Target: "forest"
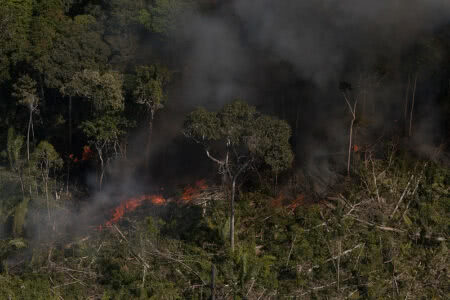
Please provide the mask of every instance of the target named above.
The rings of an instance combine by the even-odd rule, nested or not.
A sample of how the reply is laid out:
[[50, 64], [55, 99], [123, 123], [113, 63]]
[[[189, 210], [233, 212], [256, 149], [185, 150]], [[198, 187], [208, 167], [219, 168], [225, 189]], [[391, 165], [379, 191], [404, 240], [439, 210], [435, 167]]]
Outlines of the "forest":
[[449, 229], [450, 225], [450, 1], [444, 0], [83, 0], [0, 0], [0, 299], [359, 299], [450, 299]]

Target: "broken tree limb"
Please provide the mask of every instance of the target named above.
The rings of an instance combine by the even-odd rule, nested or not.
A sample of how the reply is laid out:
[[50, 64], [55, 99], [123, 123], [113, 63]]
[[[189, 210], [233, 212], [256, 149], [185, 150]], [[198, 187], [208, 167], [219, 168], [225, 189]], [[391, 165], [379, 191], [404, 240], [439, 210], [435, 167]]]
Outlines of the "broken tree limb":
[[394, 209], [394, 210], [390, 216], [390, 218], [392, 218], [396, 212], [400, 204], [405, 196], [409, 190], [409, 185], [410, 187], [411, 182], [414, 178], [414, 173], [410, 178], [405, 189], [402, 194]]

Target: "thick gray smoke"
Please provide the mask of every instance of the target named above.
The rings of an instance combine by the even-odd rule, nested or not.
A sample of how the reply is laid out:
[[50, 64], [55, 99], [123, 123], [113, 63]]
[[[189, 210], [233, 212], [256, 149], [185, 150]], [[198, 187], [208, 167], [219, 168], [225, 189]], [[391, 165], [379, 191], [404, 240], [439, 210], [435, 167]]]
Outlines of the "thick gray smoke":
[[[347, 136], [349, 112], [339, 89], [339, 81], [348, 81], [366, 90], [367, 99], [357, 107], [371, 114], [373, 127], [382, 129], [387, 120], [400, 123], [401, 107], [407, 80], [400, 71], [407, 68], [401, 64], [408, 50], [422, 37], [445, 25], [450, 23], [450, 1], [444, 0], [244, 0], [238, 1], [217, 1], [218, 7], [214, 13], [196, 14], [187, 16], [179, 35], [190, 47], [182, 52], [186, 60], [182, 88], [183, 102], [216, 108], [236, 97], [242, 98], [270, 113], [278, 114], [270, 108], [286, 101], [295, 116], [278, 116], [289, 118], [293, 127], [297, 142], [297, 161], [302, 160], [312, 174], [328, 174], [330, 165], [323, 158], [329, 153], [345, 151]], [[391, 70], [389, 79], [370, 77], [382, 57], [388, 57]], [[417, 124], [417, 136], [428, 136], [433, 124]], [[429, 94], [419, 92], [422, 105], [433, 102]], [[287, 66], [280, 72], [272, 73], [271, 66]]]
[[308, 79], [323, 87], [332, 82], [338, 80], [353, 59], [361, 65], [353, 67], [361, 69], [363, 63], [369, 64], [381, 54], [395, 55], [400, 53], [420, 36], [450, 21], [450, 1], [444, 0], [287, 0], [280, 1], [266, 0], [247, 0], [245, 1], [217, 1], [223, 3], [221, 11], [213, 15], [202, 15], [190, 16], [183, 26], [183, 36], [192, 42], [192, 47], [188, 53], [189, 66], [185, 84], [188, 95], [194, 98], [197, 102], [226, 100], [252, 91], [250, 76], [259, 76], [253, 72], [259, 71], [258, 54], [264, 53], [266, 60], [281, 60], [292, 64], [300, 77]]

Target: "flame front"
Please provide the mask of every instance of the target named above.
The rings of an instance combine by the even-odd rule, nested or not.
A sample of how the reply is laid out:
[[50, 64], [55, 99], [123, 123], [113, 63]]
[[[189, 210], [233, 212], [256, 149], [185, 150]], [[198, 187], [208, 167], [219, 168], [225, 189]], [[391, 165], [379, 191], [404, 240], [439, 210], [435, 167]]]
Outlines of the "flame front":
[[205, 180], [203, 179], [201, 180], [200, 180], [195, 183], [195, 187], [189, 186], [185, 187], [184, 190], [183, 194], [181, 198], [181, 199], [184, 203], [188, 203], [192, 201], [192, 199], [196, 197], [202, 191], [208, 188], [208, 185], [207, 185]]
[[[145, 203], [149, 202], [155, 205], [161, 206], [166, 204], [167, 200], [163, 196], [158, 194], [159, 195], [143, 195], [135, 197], [130, 198], [124, 201], [118, 206], [112, 210], [112, 215], [110, 219], [103, 225], [98, 226], [97, 229], [101, 230], [105, 227], [110, 227], [114, 224], [119, 222], [123, 217], [126, 213], [134, 211]], [[189, 203], [204, 190], [208, 188], [208, 186], [205, 179], [196, 182], [194, 186], [188, 186], [184, 188], [184, 191], [181, 197], [182, 202]], [[85, 152], [89, 152], [90, 149], [85, 150]]]
[[142, 205], [147, 201], [149, 201], [155, 205], [165, 205], [166, 201], [163, 196], [159, 195], [141, 195], [141, 196], [130, 198], [123, 202], [117, 207], [113, 211], [112, 218], [105, 223], [106, 226], [112, 226], [112, 224], [116, 223], [123, 217], [125, 213], [134, 211], [135, 210]]

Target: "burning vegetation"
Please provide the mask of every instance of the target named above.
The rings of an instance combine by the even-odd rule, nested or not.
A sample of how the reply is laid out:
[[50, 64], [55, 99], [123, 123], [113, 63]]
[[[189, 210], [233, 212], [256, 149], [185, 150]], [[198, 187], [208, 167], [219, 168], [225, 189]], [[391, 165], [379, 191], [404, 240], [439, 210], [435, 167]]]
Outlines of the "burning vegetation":
[[38, 0], [0, 0], [0, 299], [143, 299], [447, 299], [449, 271], [450, 143], [450, 0], [282, 0], [216, 0]]
[[142, 205], [146, 203], [150, 203], [159, 206], [166, 204], [166, 199], [164, 199], [162, 195], [141, 195], [143, 196], [133, 197], [128, 199], [124, 201], [118, 206], [111, 211], [113, 211], [112, 216], [105, 224], [107, 226], [111, 226], [111, 225], [120, 221], [126, 213], [132, 212]]
[[[142, 195], [129, 198], [123, 201], [111, 211], [111, 217], [106, 221], [104, 225], [99, 225], [96, 229], [101, 230], [106, 227], [109, 227], [119, 222], [126, 214], [134, 211], [138, 208], [146, 204], [151, 204], [157, 206], [163, 206], [170, 202], [172, 202], [187, 205], [199, 205], [199, 200], [205, 200], [205, 192], [209, 189], [205, 179], [200, 180], [196, 181], [194, 185], [189, 185], [184, 188], [182, 195], [178, 198], [172, 198], [166, 199], [162, 194], [152, 195]], [[208, 198], [212, 198], [210, 194]]]

